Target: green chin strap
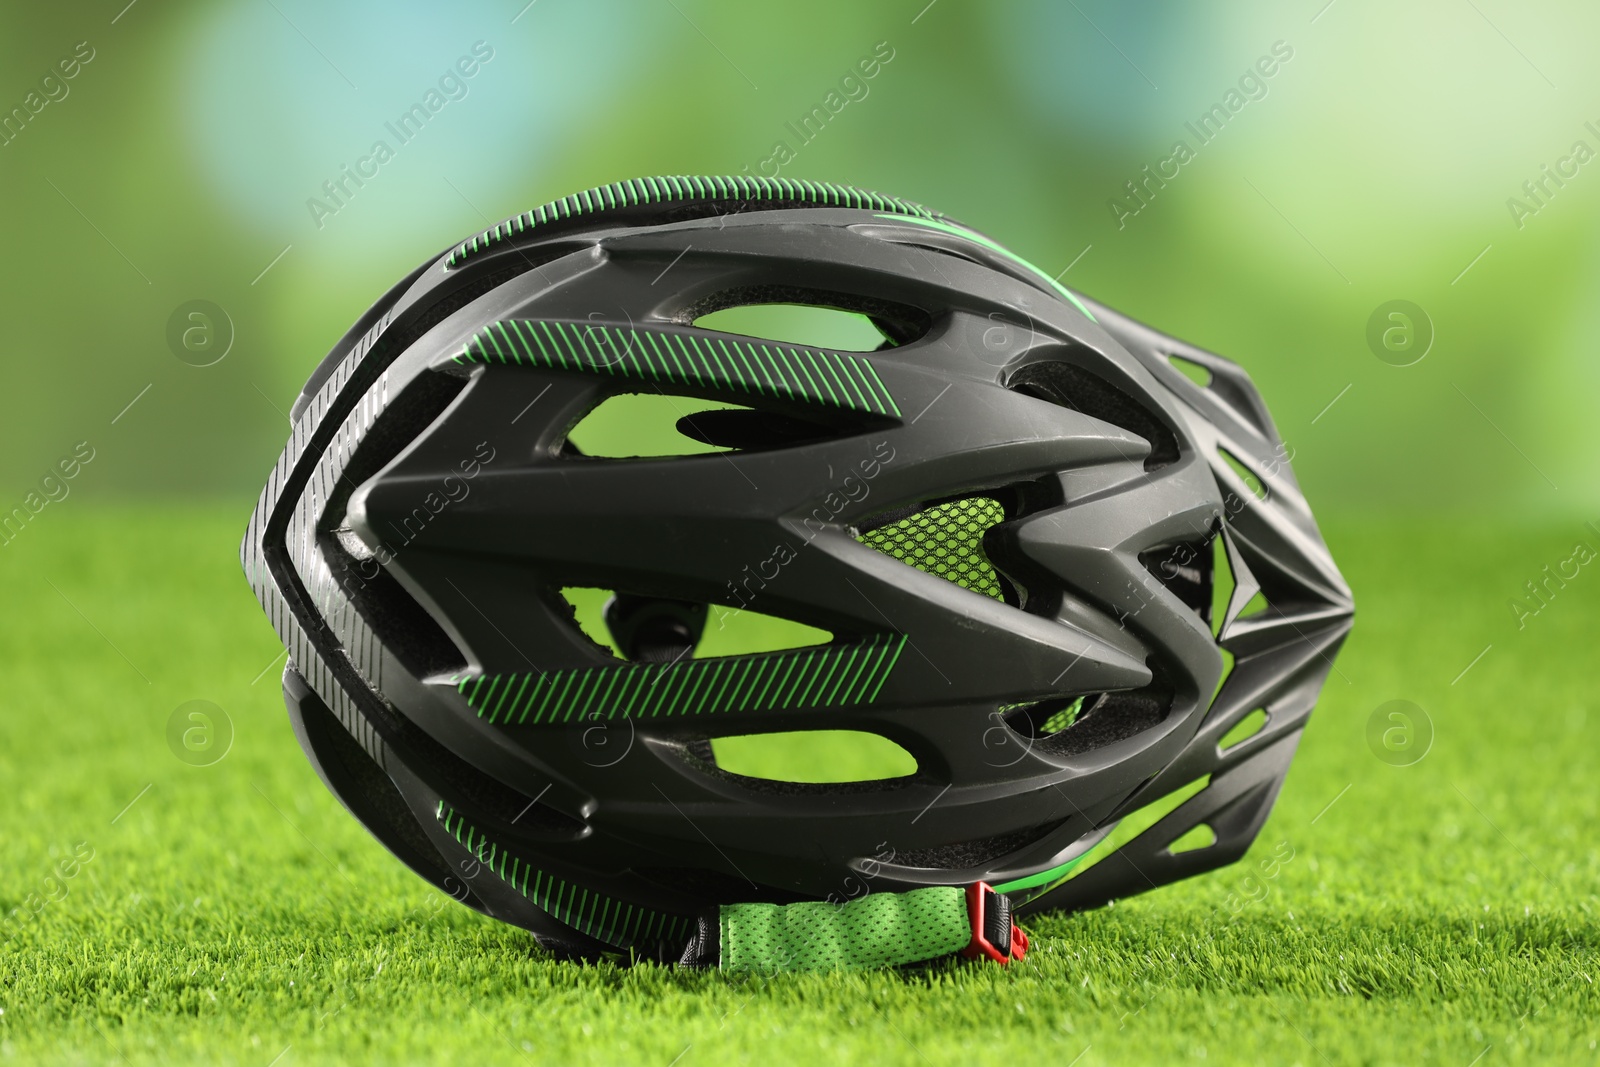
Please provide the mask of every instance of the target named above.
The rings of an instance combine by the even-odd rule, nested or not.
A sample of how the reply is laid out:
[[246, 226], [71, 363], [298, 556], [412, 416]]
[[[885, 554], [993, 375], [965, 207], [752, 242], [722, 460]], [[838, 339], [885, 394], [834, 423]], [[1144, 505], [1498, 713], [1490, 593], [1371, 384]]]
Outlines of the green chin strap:
[[951, 955], [963, 949], [971, 939], [963, 890], [949, 887], [936, 887], [901, 893], [878, 893], [841, 905], [824, 902], [805, 902], [788, 905], [758, 904], [727, 905], [720, 908], [721, 969], [729, 973], [873, 969]]
[[715, 967], [730, 975], [878, 969], [939, 959], [957, 954], [1007, 963], [1025, 954], [1028, 936], [1012, 923], [1007, 899], [982, 882], [970, 887], [933, 887], [897, 893], [876, 893], [841, 905], [818, 901], [783, 905], [759, 903], [724, 905], [704, 916], [680, 963], [690, 966]]
[[[1003, 963], [1022, 958], [1028, 946], [1027, 935], [1011, 922], [1010, 902], [1003, 892], [981, 881], [966, 887], [936, 886], [901, 892], [874, 892], [849, 902], [806, 901], [790, 904], [748, 903], [720, 905], [691, 920], [637, 907], [587, 891], [528, 864], [497, 846], [442, 800], [435, 811], [440, 823], [492, 874], [566, 924], [609, 945], [676, 949], [689, 938], [677, 962], [690, 967], [716, 967], [729, 974], [870, 970], [928, 961], [956, 954]], [[1042, 874], [1048, 877], [1061, 873], [1059, 868]]]

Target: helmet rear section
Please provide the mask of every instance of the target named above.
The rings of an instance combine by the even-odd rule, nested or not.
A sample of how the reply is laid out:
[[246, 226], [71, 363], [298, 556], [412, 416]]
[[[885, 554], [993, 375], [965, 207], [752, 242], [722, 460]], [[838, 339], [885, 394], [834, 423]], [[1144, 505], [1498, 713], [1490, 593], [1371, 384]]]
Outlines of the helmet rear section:
[[[422, 265], [373, 307], [318, 367], [294, 411], [294, 433], [252, 517], [242, 556], [254, 589], [290, 652], [284, 687], [298, 738], [329, 788], [395, 855], [449, 894], [567, 951], [676, 958], [705, 907], [747, 901], [845, 900], [866, 893], [988, 881], [1027, 909], [1089, 906], [1235, 860], [1259, 831], [1352, 614], [1351, 601], [1290, 472], [1287, 452], [1250, 380], [1234, 365], [1078, 297], [987, 238], [915, 204], [835, 185], [746, 178], [655, 178], [602, 187], [516, 217]], [[718, 763], [723, 738], [814, 732], [892, 742], [915, 764], [894, 777], [836, 783], [754, 777]], [[848, 352], [695, 325], [718, 310], [792, 303], [856, 313], [874, 327], [875, 341]], [[684, 448], [639, 457], [586, 450], [580, 427], [607, 403], [640, 395], [673, 414]], [[775, 621], [753, 647], [720, 649], [714, 634], [749, 617]]]

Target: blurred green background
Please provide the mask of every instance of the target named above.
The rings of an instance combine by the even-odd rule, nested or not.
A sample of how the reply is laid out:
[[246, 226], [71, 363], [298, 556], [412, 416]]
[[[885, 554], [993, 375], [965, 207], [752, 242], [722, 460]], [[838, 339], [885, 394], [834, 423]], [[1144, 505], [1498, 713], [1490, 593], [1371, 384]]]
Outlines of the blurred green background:
[[[848, 182], [921, 201], [986, 231], [1080, 290], [1168, 331], [1243, 362], [1261, 384], [1319, 509], [1445, 509], [1498, 515], [1594, 511], [1598, 363], [1592, 356], [1600, 166], [1584, 166], [1519, 225], [1507, 203], [1582, 140], [1600, 151], [1593, 47], [1600, 13], [1583, 4], [1170, 3], [920, 1], [757, 6], [716, 0], [460, 3], [113, 3], [12, 8], [0, 25], [0, 107], [20, 106], [54, 64], [86, 40], [94, 57], [0, 152], [6, 353], [0, 387], [12, 403], [0, 430], [0, 479], [16, 496], [81, 439], [98, 454], [73, 491], [86, 496], [254, 494], [287, 435], [285, 413], [307, 372], [368, 304], [409, 267], [484, 225], [575, 190], [636, 174], [755, 172], [781, 138], [797, 149], [782, 175]], [[194, 298], [223, 306], [237, 330], [231, 352], [209, 368], [180, 363], [165, 340], [170, 313]], [[1422, 362], [1399, 368], [1377, 360], [1364, 339], [1370, 313], [1394, 298], [1423, 307], [1437, 336]], [[385, 129], [480, 40], [494, 57], [403, 147]], [[786, 129], [882, 41], [894, 57], [810, 144]], [[1208, 144], [1187, 130], [1278, 43], [1292, 54]], [[306, 203], [383, 138], [396, 152], [336, 214], [316, 219]], [[1182, 139], [1198, 150], [1137, 214], [1120, 220], [1109, 205]]]
[[[1597, 730], [1589, 654], [1600, 612], [1594, 578], [1552, 583], [1524, 631], [1507, 603], [1584, 541], [1600, 549], [1599, 364], [1592, 351], [1600, 212], [1600, 9], [1564, 2], [1305, 0], [1197, 5], [1076, 0], [735, 3], [730, 0], [499, 0], [495, 3], [113, 0], [0, 11], [0, 298], [8, 347], [0, 364], [0, 518], [37, 492], [38, 513], [0, 543], [0, 674], [8, 693], [0, 727], [0, 1060], [152, 1062], [683, 1062], [959, 1062], [1049, 1054], [1066, 1062], [1592, 1062], [1596, 1045]], [[415, 264], [500, 219], [581, 188], [647, 174], [771, 172], [782, 139], [781, 175], [851, 183], [925, 203], [985, 232], [1079, 291], [1244, 364], [1262, 388], [1360, 611], [1272, 819], [1244, 863], [1089, 915], [1040, 919], [1038, 951], [1024, 967], [732, 985], [719, 976], [553, 963], [517, 932], [454, 907], [392, 860], [321, 786], [291, 737], [275, 682], [282, 651], [237, 569], [237, 545], [251, 505], [290, 431], [285, 415], [310, 369], [371, 302]], [[179, 359], [168, 333], [175, 310], [202, 299], [224, 309], [234, 336], [223, 359]], [[217, 702], [231, 747], [195, 765], [168, 732], [187, 700]], [[404, 145], [388, 128], [477, 45], [478, 68]], [[874, 51], [882, 68], [807, 144], [790, 129]], [[307, 207], [381, 139], [394, 153], [332, 214]], [[1368, 342], [1373, 314], [1396, 300], [1414, 304], [1415, 347], [1397, 353]], [[1416, 736], [1385, 752], [1381, 708], [1399, 698], [1423, 707]], [[1287, 841], [1300, 857], [1278, 881], [1263, 865]], [[1222, 131], [1200, 138], [1190, 125], [1232, 102]], [[65, 459], [75, 477], [40, 484]]]

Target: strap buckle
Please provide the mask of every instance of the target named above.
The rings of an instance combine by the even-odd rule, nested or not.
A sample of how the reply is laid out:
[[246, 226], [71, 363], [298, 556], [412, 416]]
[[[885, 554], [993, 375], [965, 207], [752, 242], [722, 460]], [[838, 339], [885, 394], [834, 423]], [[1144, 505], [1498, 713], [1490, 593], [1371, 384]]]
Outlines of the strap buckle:
[[972, 940], [959, 954], [965, 958], [974, 959], [986, 958], [1002, 965], [1024, 957], [1031, 941], [1025, 931], [1012, 921], [1009, 900], [986, 883], [979, 881], [965, 888]]

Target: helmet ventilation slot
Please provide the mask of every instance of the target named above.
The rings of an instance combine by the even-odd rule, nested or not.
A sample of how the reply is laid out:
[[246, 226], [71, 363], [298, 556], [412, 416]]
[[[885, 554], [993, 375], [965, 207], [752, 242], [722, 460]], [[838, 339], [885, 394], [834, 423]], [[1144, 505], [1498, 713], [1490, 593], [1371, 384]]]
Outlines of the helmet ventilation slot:
[[1107, 692], [1082, 698], [1080, 703], [1071, 698], [1061, 698], [1013, 708], [1004, 713], [1004, 720], [1033, 750], [1047, 756], [1077, 756], [1131, 738], [1164, 722], [1172, 705], [1173, 689], [1159, 677], [1150, 685], [1137, 690]]
[[715, 765], [727, 774], [772, 781], [804, 784], [877, 782], [913, 776], [919, 768], [915, 757], [901, 746], [877, 733], [851, 730], [807, 730], [799, 731], [719, 736], [709, 739]]
[[1205, 540], [1187, 541], [1148, 550], [1139, 555], [1140, 562], [1160, 583], [1208, 624], [1212, 621], [1214, 564], [1217, 551], [1210, 541], [1221, 539], [1215, 537]]
[[1226, 751], [1248, 740], [1261, 732], [1266, 727], [1270, 714], [1264, 709], [1258, 707], [1242, 718], [1218, 740], [1218, 751]]
[[568, 432], [561, 451], [566, 455], [599, 458], [636, 458], [698, 455], [724, 451], [728, 448], [685, 434], [683, 427], [696, 425], [706, 415], [721, 410], [742, 410], [731, 404], [694, 397], [654, 392], [616, 393], [606, 397], [593, 407]]
[[[1223, 630], [1229, 619], [1229, 614], [1240, 591], [1234, 569], [1230, 563], [1225, 536], [1213, 537], [1213, 574], [1210, 611], [1207, 617], [1211, 624], [1214, 636], [1221, 639]], [[1249, 575], [1244, 587], [1250, 594], [1233, 619], [1247, 618], [1266, 610], [1269, 605], [1254, 577]], [[1225, 657], [1229, 655], [1226, 649], [1222, 649]]]
[[1209, 387], [1214, 377], [1210, 369], [1199, 363], [1167, 352], [1167, 359], [1174, 367], [1197, 385], [1203, 388]]
[[[1203, 792], [1210, 785], [1210, 775], [1205, 775], [1163, 795], [1115, 820], [1113, 829], [1074, 866], [1063, 881], [1078, 878], [1146, 833], [1188, 801]], [[1192, 832], [1202, 824], [1186, 828], [1167, 845], [1168, 850], [1185, 851], [1206, 847], [1215, 841], [1215, 832], [1210, 843], [1195, 839]], [[1181, 843], [1188, 847], [1173, 850], [1173, 846]]]
[[1217, 452], [1228, 468], [1243, 482], [1250, 493], [1260, 500], [1265, 501], [1269, 496], [1269, 491], [1259, 475], [1244, 462], [1227, 449], [1219, 447]]
[[686, 457], [738, 451], [756, 451], [791, 447], [863, 431], [861, 420], [842, 418], [840, 414], [752, 407], [696, 396], [655, 391], [614, 393], [601, 399], [569, 430], [560, 450], [564, 456], [603, 459]]
[[1011, 377], [1009, 384], [1013, 390], [1104, 421], [1142, 437], [1150, 444], [1150, 451], [1144, 459], [1144, 469], [1148, 471], [1163, 468], [1178, 460], [1180, 452], [1176, 434], [1159, 417], [1121, 389], [1092, 372], [1076, 364], [1058, 360], [1028, 364]]
[[565, 587], [558, 590], [573, 625], [596, 646], [618, 658], [641, 662], [665, 662], [743, 655], [824, 646], [835, 640], [831, 632], [781, 617], [732, 606], [680, 600], [591, 587]]
[[1034, 741], [1055, 735], [1071, 727], [1082, 713], [1085, 706], [1099, 697], [1081, 696], [1058, 697], [1045, 700], [1004, 706], [1000, 710], [1004, 722], [1025, 740]]
[[1210, 847], [1216, 843], [1217, 835], [1214, 829], [1207, 823], [1198, 823], [1168, 845], [1166, 850], [1174, 855]]
[[[406, 389], [379, 417], [354, 452], [330, 495], [317, 536], [321, 553], [334, 581], [375, 635], [406, 669], [418, 677], [460, 671], [468, 665], [465, 656], [435, 619], [381, 564], [402, 554], [415, 532], [408, 523], [374, 553], [344, 522], [352, 491], [387, 465], [454, 401], [466, 384], [465, 378], [428, 372]], [[432, 515], [419, 501], [418, 521], [424, 524]]]
[[681, 313], [678, 320], [706, 329], [761, 339], [845, 352], [864, 352], [898, 347], [919, 339], [930, 331], [933, 318], [926, 312], [911, 306], [854, 294], [775, 284], [740, 287], [721, 291], [701, 299]]
[[737, 305], [697, 317], [692, 324], [699, 328], [743, 336], [836, 351], [871, 352], [883, 346], [887, 336], [866, 315], [829, 306], [807, 303], [774, 302]]
[[826, 426], [790, 415], [743, 408], [728, 407], [704, 411], [680, 418], [676, 424], [677, 431], [684, 436], [712, 447], [728, 450], [757, 450], [787, 447], [824, 439], [835, 435], [835, 431]]
[[879, 793], [925, 783], [914, 757], [899, 745], [873, 733], [870, 741], [863, 741], [860, 730], [802, 730], [757, 735], [679, 736], [676, 746], [679, 757], [696, 772], [752, 793], [770, 796], [831, 796]]

